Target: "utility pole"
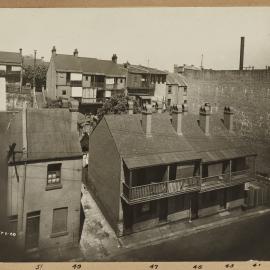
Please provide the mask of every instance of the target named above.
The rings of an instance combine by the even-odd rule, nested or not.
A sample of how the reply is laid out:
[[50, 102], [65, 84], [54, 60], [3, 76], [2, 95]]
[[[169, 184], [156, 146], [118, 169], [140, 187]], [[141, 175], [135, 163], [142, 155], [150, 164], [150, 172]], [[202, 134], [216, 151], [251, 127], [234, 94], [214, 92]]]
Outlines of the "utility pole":
[[33, 84], [33, 98], [34, 96], [33, 101], [34, 99], [33, 103], [34, 101], [33, 107], [35, 108], [39, 107], [37, 106], [36, 95], [36, 56], [37, 50], [34, 50], [34, 69]]

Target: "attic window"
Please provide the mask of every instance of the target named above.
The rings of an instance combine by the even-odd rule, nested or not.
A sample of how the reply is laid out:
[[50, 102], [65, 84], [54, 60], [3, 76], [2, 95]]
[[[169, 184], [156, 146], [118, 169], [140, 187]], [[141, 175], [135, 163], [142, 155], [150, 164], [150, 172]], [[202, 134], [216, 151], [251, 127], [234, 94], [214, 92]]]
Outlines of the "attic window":
[[168, 86], [168, 94], [171, 94], [172, 92], [172, 86], [170, 86], [172, 85]]
[[61, 188], [62, 188], [61, 179], [61, 163], [57, 163], [59, 164], [48, 164], [47, 171], [47, 183], [46, 190]]

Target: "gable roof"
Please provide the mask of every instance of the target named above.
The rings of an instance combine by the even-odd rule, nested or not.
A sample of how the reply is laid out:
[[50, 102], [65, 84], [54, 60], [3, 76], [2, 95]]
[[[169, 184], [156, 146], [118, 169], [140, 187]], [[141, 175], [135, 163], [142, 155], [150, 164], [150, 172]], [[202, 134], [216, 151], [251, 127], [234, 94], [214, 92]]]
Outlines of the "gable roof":
[[127, 65], [127, 69], [130, 73], [145, 74], [162, 75], [167, 75], [168, 73], [164, 71], [155, 68], [147, 67], [146, 67], [142, 65], [129, 65], [131, 64]]
[[18, 53], [12, 52], [0, 51], [0, 64], [8, 64], [21, 65], [22, 60], [22, 56]]
[[[78, 134], [74, 132], [70, 132], [71, 128], [71, 116], [69, 110], [61, 109], [27, 109], [26, 121], [27, 123], [27, 161], [31, 161], [67, 158], [78, 157], [82, 156]], [[16, 143], [15, 151], [21, 152], [23, 147], [22, 140], [22, 111], [15, 114], [0, 113], [0, 122], [2, 126], [9, 126], [7, 132], [9, 145]], [[23, 161], [22, 153], [16, 153], [16, 161]]]
[[104, 118], [112, 135], [119, 153], [124, 159], [128, 167], [132, 168], [165, 164], [176, 162], [201, 159], [200, 157], [193, 149], [184, 137], [177, 135], [171, 124], [169, 115], [165, 114], [152, 113], [152, 137], [147, 138], [141, 126], [141, 114], [127, 115], [126, 114], [120, 115], [105, 115]]
[[126, 70], [119, 65], [109, 60], [101, 60], [94, 58], [80, 57], [71, 55], [57, 54], [52, 59], [55, 63], [55, 67], [57, 71], [74, 72], [89, 74], [102, 75], [107, 76], [118, 77], [116, 76], [122, 77], [126, 77]]
[[182, 124], [182, 129], [183, 135], [197, 152], [202, 156], [203, 162], [212, 162], [229, 159], [248, 156], [256, 155], [256, 153], [250, 146], [246, 144], [244, 140], [240, 138], [226, 128], [221, 120], [218, 115], [214, 114], [210, 115], [210, 135], [206, 136], [200, 127], [198, 119], [198, 115], [189, 114], [183, 115]]
[[166, 83], [169, 84], [176, 85], [180, 86], [187, 87], [187, 83], [184, 77], [184, 76], [181, 75], [176, 73], [168, 73], [166, 80]]

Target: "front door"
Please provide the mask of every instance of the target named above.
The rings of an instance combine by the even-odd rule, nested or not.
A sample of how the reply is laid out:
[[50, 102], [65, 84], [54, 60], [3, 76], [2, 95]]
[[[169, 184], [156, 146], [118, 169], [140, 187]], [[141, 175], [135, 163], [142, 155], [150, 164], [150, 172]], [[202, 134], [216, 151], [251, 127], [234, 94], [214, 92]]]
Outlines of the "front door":
[[26, 233], [26, 249], [31, 249], [36, 248], [38, 247], [39, 237], [39, 232], [40, 216], [40, 212], [38, 211], [39, 212], [35, 212], [29, 213], [27, 214]]
[[198, 218], [198, 193], [194, 193], [192, 194], [191, 192], [190, 197], [190, 218], [191, 220], [194, 219]]
[[165, 221], [167, 220], [168, 210], [168, 202], [167, 198], [162, 199], [160, 200], [159, 209], [159, 220], [161, 221]]
[[222, 191], [221, 189], [219, 193], [220, 195], [220, 208], [222, 209], [226, 209], [227, 201], [227, 191], [226, 189], [222, 189]]

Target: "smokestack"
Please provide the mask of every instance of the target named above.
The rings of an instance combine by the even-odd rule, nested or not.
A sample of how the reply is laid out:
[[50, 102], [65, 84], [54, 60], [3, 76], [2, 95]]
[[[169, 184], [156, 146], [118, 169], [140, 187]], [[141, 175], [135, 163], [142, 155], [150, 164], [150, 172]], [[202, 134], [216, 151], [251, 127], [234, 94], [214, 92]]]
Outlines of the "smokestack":
[[175, 130], [176, 131], [178, 135], [182, 135], [182, 106], [180, 105], [174, 105], [172, 109], [172, 125]]
[[78, 112], [79, 104], [78, 100], [72, 99], [71, 99], [69, 103], [69, 109], [71, 113], [71, 132], [78, 132]]
[[152, 114], [152, 106], [150, 104], [146, 104], [142, 109], [142, 126], [143, 130], [146, 135], [146, 137], [151, 137], [151, 130]]
[[240, 57], [239, 70], [243, 70], [244, 58], [244, 47], [245, 37], [241, 37], [240, 52]]
[[233, 114], [234, 116], [233, 108], [228, 106], [229, 107], [225, 106], [224, 109], [224, 124], [226, 128], [230, 131], [233, 131]]
[[73, 53], [74, 56], [78, 57], [78, 49], [76, 48]]
[[6, 100], [6, 81], [4, 77], [2, 79], [0, 76], [0, 111], [6, 111], [7, 107], [6, 102], [7, 98]]
[[200, 128], [204, 131], [205, 135], [210, 135], [209, 130], [210, 132], [210, 122], [211, 108], [209, 104], [207, 102], [205, 105], [200, 108], [199, 115]]
[[133, 102], [134, 101], [130, 100], [128, 102], [128, 114], [131, 115], [133, 114]]
[[52, 52], [52, 56], [55, 56], [56, 54], [56, 47], [54, 45], [51, 51]]

